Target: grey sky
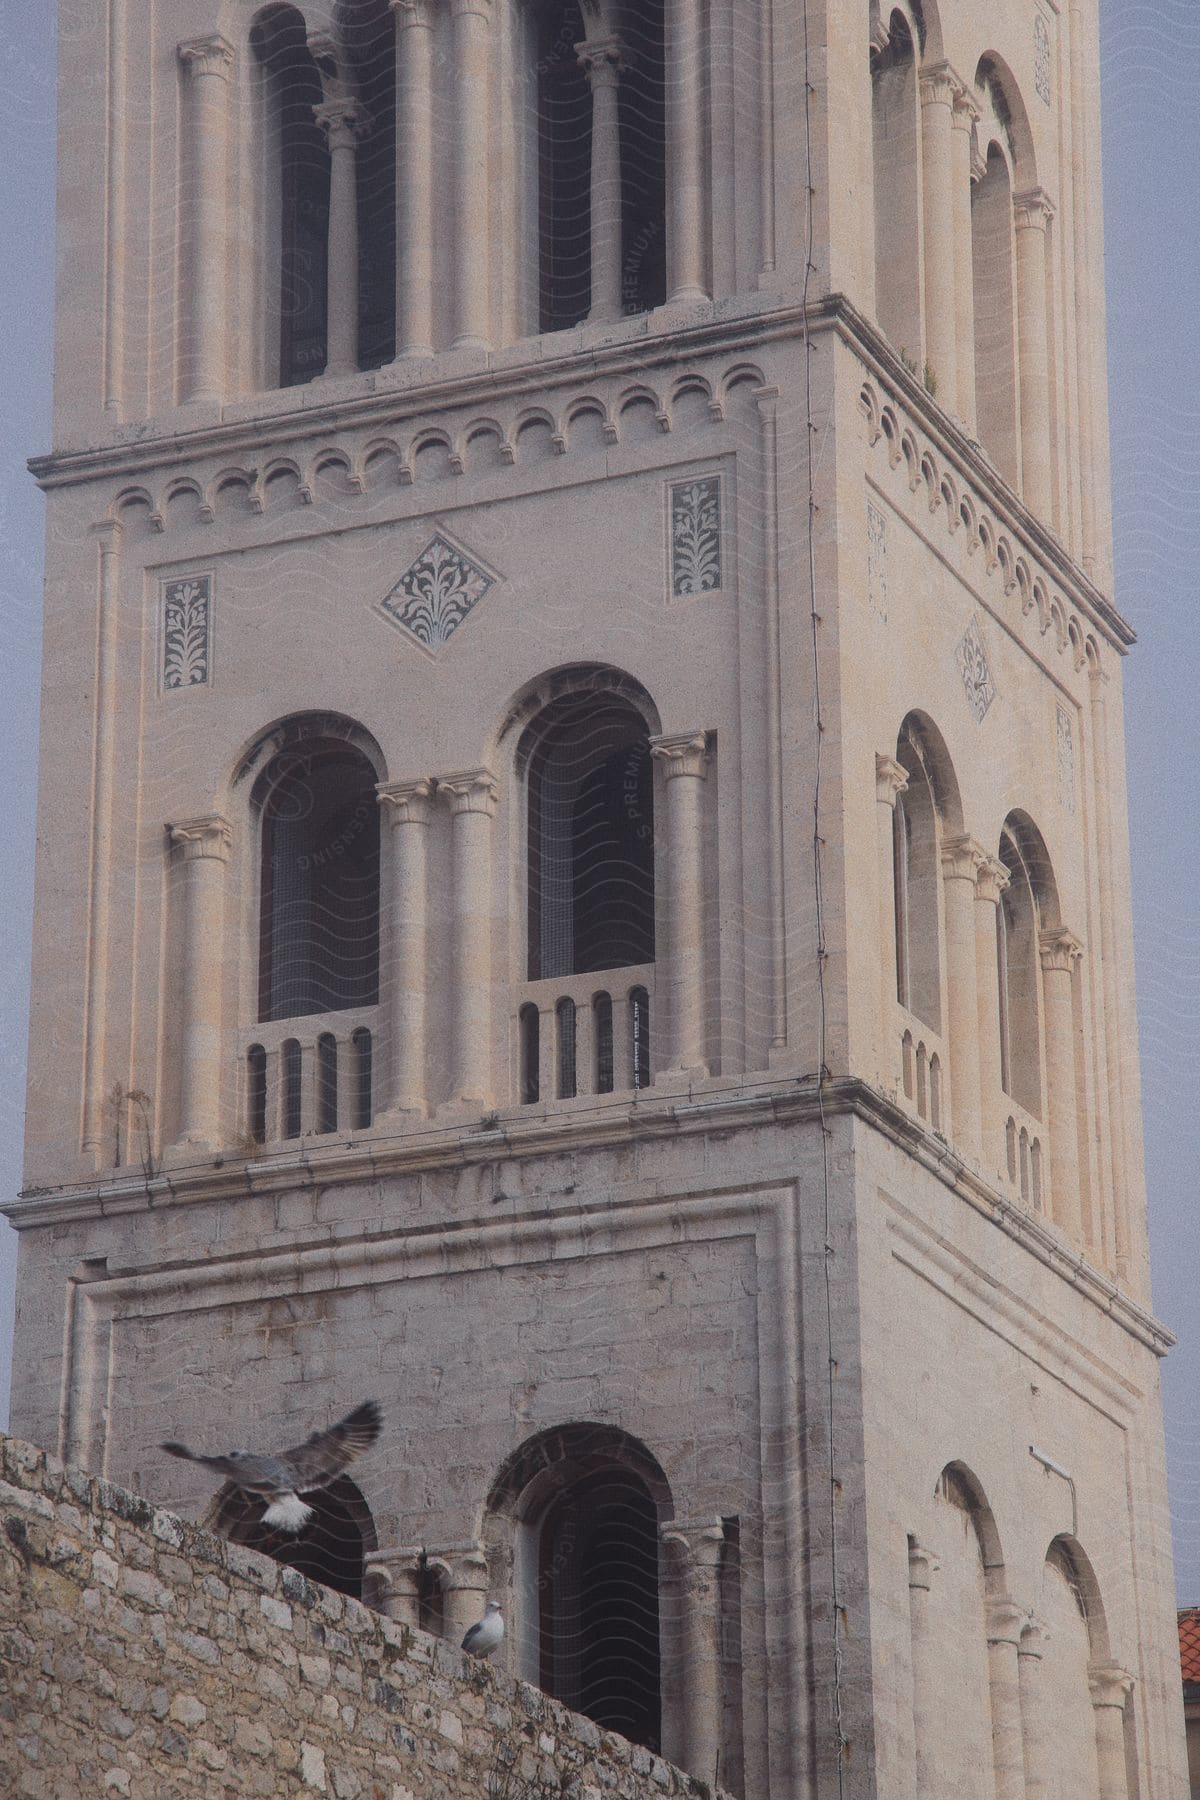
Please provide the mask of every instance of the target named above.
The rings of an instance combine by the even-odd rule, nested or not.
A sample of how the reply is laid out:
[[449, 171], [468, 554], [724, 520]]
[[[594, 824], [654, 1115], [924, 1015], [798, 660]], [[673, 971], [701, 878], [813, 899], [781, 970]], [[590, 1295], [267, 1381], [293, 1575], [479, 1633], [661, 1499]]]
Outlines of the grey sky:
[[[1104, 108], [1112, 426], [1119, 603], [1141, 637], [1127, 664], [1126, 697], [1145, 1115], [1156, 1310], [1181, 1338], [1164, 1371], [1172, 1512], [1180, 1598], [1200, 1602], [1200, 1288], [1197, 1275], [1194, 1171], [1200, 1166], [1200, 952], [1196, 928], [1200, 887], [1200, 728], [1195, 686], [1200, 669], [1200, 609], [1193, 572], [1200, 563], [1200, 328], [1200, 244], [1194, 164], [1200, 139], [1200, 5], [1191, 0], [1101, 0], [1105, 55]], [[1, 119], [0, 244], [3, 248], [4, 329], [0, 336], [0, 597], [0, 759], [5, 767], [6, 829], [0, 843], [0, 1191], [19, 1189], [32, 876], [42, 506], [23, 459], [49, 446], [54, 109], [52, 0], [0, 0], [6, 103]], [[15, 1239], [0, 1224], [0, 1417], [6, 1410]]]

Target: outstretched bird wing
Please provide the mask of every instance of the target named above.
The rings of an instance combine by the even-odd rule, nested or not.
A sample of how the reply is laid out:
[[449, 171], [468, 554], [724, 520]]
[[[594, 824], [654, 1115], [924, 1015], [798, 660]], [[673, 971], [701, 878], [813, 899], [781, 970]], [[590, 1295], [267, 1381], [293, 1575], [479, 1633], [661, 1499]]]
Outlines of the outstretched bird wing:
[[244, 1485], [257, 1476], [267, 1474], [275, 1465], [273, 1458], [251, 1458], [243, 1455], [237, 1458], [219, 1455], [213, 1456], [195, 1452], [183, 1444], [175, 1442], [165, 1442], [160, 1446], [167, 1454], [203, 1465]]
[[303, 1444], [282, 1453], [278, 1459], [291, 1472], [295, 1492], [305, 1492], [328, 1485], [360, 1454], [374, 1444], [379, 1435], [382, 1423], [380, 1408], [375, 1401], [367, 1401], [329, 1429], [312, 1434]]

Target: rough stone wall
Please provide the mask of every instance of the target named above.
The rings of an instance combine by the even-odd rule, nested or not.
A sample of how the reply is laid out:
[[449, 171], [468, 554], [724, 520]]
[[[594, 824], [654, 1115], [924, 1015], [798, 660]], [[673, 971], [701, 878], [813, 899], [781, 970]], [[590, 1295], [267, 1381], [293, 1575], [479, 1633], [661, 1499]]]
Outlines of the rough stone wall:
[[544, 1800], [666, 1800], [709, 1791], [650, 1753], [568, 1711], [541, 1693], [238, 1546], [225, 1542], [103, 1480], [63, 1466], [16, 1439], [0, 1438], [0, 1792], [43, 1800], [119, 1795], [135, 1800], [172, 1800], [176, 1796], [335, 1796], [337, 1800]]

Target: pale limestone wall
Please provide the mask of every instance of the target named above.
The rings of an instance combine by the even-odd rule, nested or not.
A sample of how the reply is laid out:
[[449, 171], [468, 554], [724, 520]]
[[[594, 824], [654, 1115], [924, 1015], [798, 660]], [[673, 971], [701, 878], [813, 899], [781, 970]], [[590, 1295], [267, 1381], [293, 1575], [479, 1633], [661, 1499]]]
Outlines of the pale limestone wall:
[[270, 1797], [330, 1795], [339, 1800], [477, 1800], [533, 1800], [552, 1794], [574, 1800], [708, 1794], [661, 1759], [569, 1712], [537, 1691], [242, 1548], [214, 1537], [133, 1494], [58, 1463], [26, 1443], [7, 1437], [0, 1442], [0, 1635], [6, 1674], [0, 1693], [0, 1778], [7, 1794], [41, 1800], [108, 1794], [146, 1800], [229, 1793]]

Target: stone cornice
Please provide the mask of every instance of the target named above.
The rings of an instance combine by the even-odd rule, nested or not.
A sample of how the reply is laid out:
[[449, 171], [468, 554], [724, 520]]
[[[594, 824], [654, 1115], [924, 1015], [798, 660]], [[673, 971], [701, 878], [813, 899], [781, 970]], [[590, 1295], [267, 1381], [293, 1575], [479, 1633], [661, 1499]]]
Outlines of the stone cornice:
[[[125, 439], [101, 446], [59, 451], [31, 459], [28, 466], [44, 490], [99, 479], [144, 479], [152, 471], [168, 472], [201, 459], [233, 460], [245, 453], [256, 463], [275, 447], [294, 446], [298, 439], [395, 424], [457, 407], [495, 408], [495, 403], [606, 376], [644, 375], [649, 368], [677, 371], [689, 356], [746, 352], [802, 334], [805, 314], [802, 305], [767, 294], [741, 296], [733, 312], [726, 304], [691, 323], [631, 321], [627, 333], [606, 328], [582, 328], [574, 350], [540, 355], [553, 341], [548, 337], [533, 339], [524, 358], [519, 345], [491, 355], [446, 354], [433, 360], [433, 367], [396, 365], [360, 375], [363, 391], [346, 395], [347, 382], [336, 383], [338, 394], [319, 400], [319, 382], [298, 390], [271, 390], [249, 399], [231, 402], [226, 414], [189, 425], [185, 411], [124, 427]], [[1113, 604], [1079, 567], [1054, 532], [1029, 511], [961, 425], [944, 412], [875, 326], [843, 295], [835, 294], [808, 306], [808, 333], [834, 332], [888, 391], [900, 400], [932, 442], [977, 489], [999, 521], [1026, 542], [1075, 605], [1120, 649], [1133, 644], [1137, 636]]]
[[815, 1079], [786, 1080], [777, 1076], [756, 1086], [751, 1080], [724, 1087], [718, 1078], [694, 1084], [687, 1099], [648, 1092], [634, 1104], [618, 1099], [542, 1112], [513, 1107], [469, 1131], [453, 1125], [432, 1125], [318, 1145], [311, 1143], [246, 1159], [231, 1154], [147, 1174], [126, 1172], [101, 1181], [30, 1191], [0, 1209], [17, 1231], [159, 1210], [178, 1205], [235, 1201], [246, 1196], [282, 1193], [313, 1184], [376, 1183], [386, 1175], [472, 1167], [523, 1157], [554, 1155], [753, 1126], [821, 1124], [835, 1115], [853, 1115], [880, 1133], [1156, 1355], [1164, 1356], [1177, 1341], [1170, 1331], [1082, 1255], [1046, 1221], [966, 1167], [946, 1141], [878, 1090], [853, 1076], [829, 1082], [819, 1094]]

